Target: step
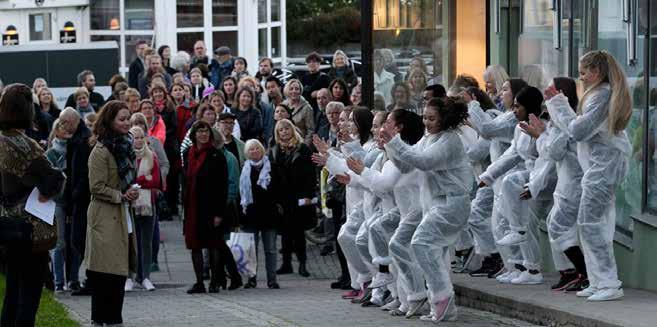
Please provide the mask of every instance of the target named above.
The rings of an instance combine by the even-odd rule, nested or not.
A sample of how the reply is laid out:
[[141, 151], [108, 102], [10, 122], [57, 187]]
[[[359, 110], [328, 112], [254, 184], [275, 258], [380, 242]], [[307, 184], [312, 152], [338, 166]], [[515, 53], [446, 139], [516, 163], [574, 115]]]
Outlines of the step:
[[483, 277], [474, 278], [464, 274], [452, 274], [458, 305], [483, 310], [545, 326], [592, 327], [616, 327], [623, 326], [652, 327], [657, 326], [657, 293], [633, 289], [624, 289], [625, 296], [621, 301], [598, 302], [587, 302], [585, 298], [577, 298], [574, 293], [554, 292], [548, 288], [559, 279], [556, 274], [546, 276], [544, 284], [527, 286], [500, 284], [496, 280]]

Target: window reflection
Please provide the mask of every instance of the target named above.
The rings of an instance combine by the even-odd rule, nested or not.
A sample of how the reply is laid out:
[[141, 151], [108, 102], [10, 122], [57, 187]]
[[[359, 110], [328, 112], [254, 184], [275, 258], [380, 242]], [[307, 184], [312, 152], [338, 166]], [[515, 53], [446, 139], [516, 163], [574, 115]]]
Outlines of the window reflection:
[[177, 27], [202, 27], [204, 22], [203, 17], [203, 4], [204, 0], [177, 0]]
[[119, 0], [94, 0], [90, 2], [90, 10], [91, 30], [116, 30], [120, 29], [119, 19], [120, 15], [120, 9]]

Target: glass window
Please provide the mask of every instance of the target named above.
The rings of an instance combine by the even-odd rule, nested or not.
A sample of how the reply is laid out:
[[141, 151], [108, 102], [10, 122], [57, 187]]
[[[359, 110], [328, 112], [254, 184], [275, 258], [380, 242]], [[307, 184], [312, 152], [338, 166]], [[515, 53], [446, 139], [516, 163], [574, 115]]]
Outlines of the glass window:
[[177, 0], [177, 27], [181, 28], [184, 27], [203, 27], [204, 23], [203, 10], [203, 4], [204, 0]]
[[630, 66], [627, 59], [627, 24], [623, 23], [621, 1], [607, 0], [599, 0], [597, 48], [609, 51], [618, 61], [625, 72], [633, 100], [633, 112], [629, 123], [626, 129], [629, 139], [632, 144], [632, 151], [630, 157], [629, 168], [626, 178], [618, 187], [616, 194], [616, 225], [625, 231], [632, 232], [633, 228], [630, 215], [641, 211], [642, 191], [641, 192], [643, 163], [642, 158], [643, 132], [643, 114], [645, 109], [646, 87], [643, 81], [643, 74], [644, 64], [641, 56], [645, 43], [645, 39], [637, 37], [637, 61], [634, 65]]
[[126, 66], [129, 66], [137, 57], [135, 50], [137, 41], [141, 40], [145, 40], [149, 44], [151, 44], [153, 36], [151, 35], [125, 35], [125, 50]]
[[194, 54], [194, 43], [199, 40], [204, 40], [204, 32], [187, 32], [185, 33], [177, 33], [177, 47], [179, 51], [185, 51], [192, 55]]
[[270, 0], [271, 4], [271, 21], [274, 22], [280, 21], [280, 6], [281, 8], [280, 0]]
[[[383, 98], [385, 105], [383, 109], [393, 104], [392, 90], [394, 83], [408, 80], [410, 88], [410, 101], [406, 103], [398, 102], [401, 106], [421, 114], [422, 92], [426, 84], [443, 83], [442, 69], [443, 65], [443, 59], [448, 56], [442, 52], [449, 51], [448, 41], [447, 24], [443, 24], [443, 8], [448, 5], [444, 1], [373, 0], [373, 45], [374, 51], [373, 58], [375, 105], [379, 97]], [[410, 83], [410, 67], [416, 67], [421, 71], [420, 78]]]
[[266, 57], [268, 56], [267, 37], [267, 28], [263, 28], [258, 30], [258, 51], [259, 57]]
[[[647, 213], [657, 216], [657, 120], [657, 61], [653, 59], [649, 68], [650, 83], [648, 92], [649, 118], [648, 128], [649, 130], [648, 137], [648, 178]], [[639, 20], [639, 34], [646, 34], [647, 22], [650, 21], [650, 58], [657, 58], [657, 4], [651, 3], [651, 12], [648, 16], [646, 10], [639, 10], [640, 15]]]
[[119, 0], [92, 0], [90, 3], [90, 10], [91, 30], [120, 30], [120, 9]]
[[51, 24], [51, 13], [42, 13], [38, 14], [29, 14], [29, 21], [30, 31], [29, 29], [30, 37], [30, 41], [37, 41], [50, 40], [52, 39]]
[[122, 44], [121, 46], [120, 36], [118, 35], [91, 35], [90, 38], [91, 42], [100, 41], [115, 41], [118, 45], [118, 50], [117, 54], [118, 58], [117, 61], [119, 64], [119, 66], [124, 66], [121, 62]]
[[[518, 66], [519, 76], [531, 85], [543, 90], [555, 76], [568, 76], [568, 57], [567, 53], [568, 45], [568, 20], [564, 19], [559, 20], [551, 9], [553, 0], [528, 0], [524, 2], [523, 29], [518, 41]], [[554, 30], [558, 28], [562, 29], [555, 38]]]
[[279, 27], [272, 27], [271, 30], [271, 56], [272, 58], [281, 57], [282, 53], [281, 52], [281, 28]]
[[233, 56], [239, 55], [238, 52], [238, 44], [237, 39], [238, 31], [226, 31], [224, 32], [213, 32], [213, 49], [217, 49], [218, 47], [225, 46], [229, 47], [232, 51]]
[[267, 0], [258, 0], [258, 23], [266, 23], [267, 21]]
[[213, 26], [237, 26], [237, 0], [213, 0], [212, 4]]
[[154, 12], [154, 0], [125, 0], [124, 6], [125, 10], [125, 23], [126, 29], [133, 30], [153, 30]]

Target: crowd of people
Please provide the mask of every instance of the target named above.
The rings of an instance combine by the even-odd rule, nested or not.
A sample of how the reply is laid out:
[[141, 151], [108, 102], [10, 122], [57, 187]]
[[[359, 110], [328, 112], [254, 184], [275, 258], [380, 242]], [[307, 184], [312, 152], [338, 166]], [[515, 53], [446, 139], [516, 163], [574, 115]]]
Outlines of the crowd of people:
[[[330, 236], [324, 255], [336, 248], [342, 274], [330, 287], [347, 291], [341, 297], [366, 306], [381, 306], [395, 316], [417, 317], [434, 322], [457, 319], [450, 270], [518, 285], [543, 283], [542, 262], [538, 239], [538, 223], [546, 219], [553, 260], [562, 277], [551, 289], [575, 292], [593, 302], [622, 298], [612, 247], [614, 188], [624, 176], [629, 143], [624, 133], [631, 107], [625, 76], [613, 57], [604, 51], [589, 52], [580, 59], [580, 87], [569, 77], [554, 78], [547, 88], [519, 78], [510, 78], [500, 65], [486, 68], [483, 90], [474, 76], [460, 75], [447, 89], [431, 78], [421, 57], [412, 59], [408, 73], [398, 72], [385, 49], [374, 51], [375, 101], [371, 108], [361, 106], [361, 85], [344, 51], [336, 50], [328, 74], [319, 70], [323, 59], [317, 52], [306, 56], [307, 73], [283, 82], [271, 58], [260, 58], [255, 76], [249, 73], [245, 58], [234, 57], [228, 47], [219, 47], [210, 58], [202, 40], [195, 43], [193, 57], [183, 51], [172, 55], [167, 45], [154, 49], [139, 40], [127, 80], [117, 73], [109, 82], [113, 94], [107, 99], [95, 91], [95, 74], [87, 69], [78, 75], [79, 88], [68, 98], [65, 108], [60, 111], [44, 78], [35, 79], [32, 89], [22, 84], [7, 85], [0, 100], [0, 151], [5, 151], [5, 143], [22, 145], [24, 160], [40, 163], [17, 168], [1, 166], [3, 209], [24, 200], [35, 185], [44, 198], [54, 199], [57, 241], [49, 256], [20, 248], [10, 252], [8, 277], [25, 283], [9, 283], [2, 319], [26, 319], [37, 310], [41, 285], [48, 277], [20, 274], [31, 267], [46, 267], [50, 260], [54, 292], [71, 291], [73, 295], [91, 295], [91, 319], [95, 325], [121, 324], [124, 293], [135, 289], [156, 290], [149, 274], [158, 270], [159, 221], [180, 217], [195, 276], [189, 294], [257, 287], [257, 275], [243, 281], [226, 241], [235, 229], [255, 235], [256, 247], [264, 246], [267, 288], [279, 289], [277, 275], [295, 273], [308, 278], [306, 236], [313, 228]], [[27, 175], [36, 177], [13, 188], [5, 182]], [[277, 235], [281, 235], [282, 264], [278, 265]], [[80, 266], [86, 267], [86, 281], [78, 279]], [[17, 292], [28, 283], [32, 292]], [[49, 161], [49, 169], [34, 170]], [[293, 253], [299, 265], [294, 270]]]

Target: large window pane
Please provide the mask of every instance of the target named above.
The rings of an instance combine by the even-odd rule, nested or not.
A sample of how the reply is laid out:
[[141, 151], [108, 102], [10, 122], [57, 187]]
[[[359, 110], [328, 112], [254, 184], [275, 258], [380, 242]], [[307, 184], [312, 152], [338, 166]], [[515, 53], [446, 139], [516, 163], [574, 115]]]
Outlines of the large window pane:
[[125, 0], [124, 6], [125, 10], [125, 23], [126, 29], [133, 30], [153, 30], [154, 12], [154, 0]]
[[[443, 83], [442, 71], [444, 52], [449, 48], [447, 24], [443, 24], [443, 10], [447, 5], [445, 1], [374, 0], [373, 17], [373, 46], [375, 50], [373, 56], [375, 103], [378, 96], [383, 97], [386, 107], [392, 108], [393, 103], [392, 90], [392, 85], [397, 82], [403, 82], [410, 87], [410, 102], [405, 104], [404, 108], [421, 113], [421, 94], [424, 87], [427, 83]], [[411, 83], [409, 71], [411, 66], [419, 69], [418, 79]]]
[[267, 21], [267, 0], [258, 0], [258, 23], [266, 23]]
[[177, 33], [177, 47], [179, 51], [185, 51], [192, 55], [193, 55], [194, 51], [193, 47], [195, 42], [199, 40], [204, 40], [204, 32], [190, 32], [188, 33]]
[[125, 50], [126, 66], [129, 66], [137, 57], [135, 50], [137, 41], [141, 40], [145, 40], [149, 44], [151, 44], [153, 36], [151, 35], [125, 35]]
[[[647, 99], [649, 107], [648, 142], [648, 166], [647, 179], [648, 185], [647, 204], [647, 213], [657, 216], [657, 118], [657, 59], [657, 28], [657, 5], [654, 1], [651, 3], [650, 14], [645, 10], [639, 10], [639, 34], [646, 34], [646, 28], [650, 25], [650, 56], [651, 60], [649, 70], [650, 81], [649, 89], [647, 93]], [[644, 1], [640, 1], [641, 6]]]
[[227, 46], [231, 49], [234, 56], [239, 55], [238, 50], [237, 35], [237, 31], [227, 31], [225, 32], [213, 32], [213, 49], [217, 49], [219, 47], [223, 46]]
[[272, 27], [271, 30], [271, 38], [272, 36], [271, 45], [271, 57], [281, 57], [282, 53], [281, 52], [281, 28], [279, 27]]
[[90, 0], [90, 10], [91, 30], [116, 30], [120, 29], [120, 23], [119, 0]]
[[[598, 49], [605, 49], [614, 55], [623, 68], [627, 77], [633, 99], [633, 111], [631, 119], [626, 129], [629, 138], [632, 145], [632, 151], [630, 158], [629, 168], [626, 178], [619, 186], [616, 193], [616, 224], [623, 230], [629, 232], [633, 230], [631, 214], [639, 213], [641, 209], [642, 191], [641, 192], [643, 166], [641, 156], [642, 151], [643, 117], [646, 95], [646, 87], [642, 80], [644, 65], [641, 55], [635, 65], [628, 65], [627, 56], [627, 42], [626, 25], [623, 21], [621, 1], [609, 0], [600, 0], [599, 4], [598, 25]], [[645, 43], [644, 38], [637, 38], [637, 54], [642, 54]]]
[[237, 0], [213, 0], [212, 4], [213, 26], [237, 26]]
[[[558, 21], [551, 9], [553, 0], [528, 0], [524, 2], [523, 25], [523, 31], [518, 41], [518, 62], [519, 76], [524, 79], [531, 85], [543, 90], [552, 78], [559, 76], [568, 76], [568, 70], [568, 32], [567, 20], [563, 19]], [[561, 25], [560, 49], [557, 49], [558, 45], [553, 36], [555, 25]]]
[[29, 15], [30, 37], [30, 41], [52, 40], [51, 23], [51, 13], [44, 13], [42, 14], [35, 14]]
[[204, 0], [177, 0], [177, 27], [203, 27], [204, 23], [203, 14], [203, 4]]
[[258, 30], [258, 51], [259, 57], [266, 57], [268, 56], [267, 37], [267, 28], [263, 28]]
[[280, 21], [280, 9], [281, 7], [280, 0], [270, 0], [271, 2], [271, 21], [274, 22]]
[[121, 67], [122, 66], [124, 65], [121, 63], [121, 54], [123, 50], [120, 40], [120, 36], [116, 35], [91, 35], [90, 38], [91, 42], [100, 41], [114, 41], [116, 42], [118, 46], [118, 50], [117, 54], [118, 58], [117, 61]]

